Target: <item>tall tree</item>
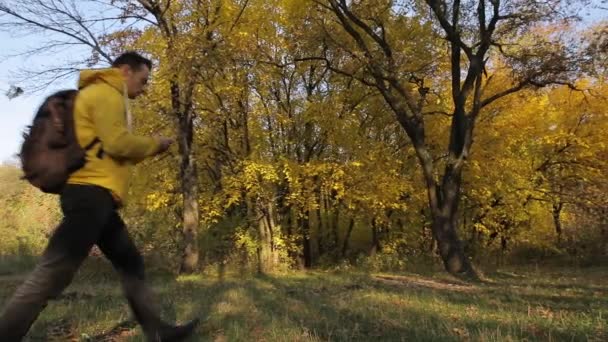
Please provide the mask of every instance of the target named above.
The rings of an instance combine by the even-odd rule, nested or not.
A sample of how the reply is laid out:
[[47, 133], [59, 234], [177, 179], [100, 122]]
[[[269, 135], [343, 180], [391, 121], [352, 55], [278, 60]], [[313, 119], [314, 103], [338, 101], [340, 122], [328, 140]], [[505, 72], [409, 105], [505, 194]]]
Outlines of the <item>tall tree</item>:
[[[432, 229], [446, 270], [451, 273], [474, 276], [473, 268], [464, 253], [457, 231], [458, 212], [461, 195], [462, 173], [472, 145], [475, 123], [482, 109], [504, 97], [528, 87], [540, 87], [555, 83], [566, 83], [575, 68], [569, 51], [559, 39], [552, 40], [546, 37], [538, 44], [522, 45], [519, 35], [565, 18], [561, 1], [459, 1], [426, 1], [426, 8], [418, 2], [374, 1], [368, 2], [354, 2], [343, 0], [313, 1], [333, 15], [341, 29], [350, 37], [348, 41], [332, 33], [331, 23], [323, 23], [329, 39], [338, 50], [347, 50], [359, 66], [354, 73], [338, 65], [333, 66], [334, 71], [354, 78], [376, 89], [385, 99], [414, 146], [425, 180], [430, 211], [433, 220]], [[435, 41], [423, 41], [416, 33], [426, 31], [430, 37], [429, 29], [444, 39], [448, 52], [447, 69], [451, 85], [449, 91], [450, 99], [440, 111], [451, 118], [447, 148], [439, 158], [433, 156], [427, 133], [428, 125], [424, 115], [438, 111], [431, 103], [442, 100], [432, 95], [442, 71], [440, 63], [424, 58], [425, 63], [415, 63], [407, 50], [417, 50], [419, 60], [440, 48]], [[501, 89], [493, 88], [491, 71], [503, 62], [516, 76], [514, 82]], [[403, 37], [405, 31], [414, 37], [409, 45]], [[425, 13], [428, 8], [433, 13], [432, 20], [428, 20]], [[321, 58], [331, 65], [331, 58], [326, 55]], [[417, 87], [407, 86], [408, 80], [412, 80]]]
[[[162, 40], [162, 54], [160, 59], [163, 64], [168, 83], [167, 96], [170, 100], [168, 115], [176, 121], [180, 161], [180, 172], [181, 192], [183, 200], [182, 213], [184, 247], [181, 268], [182, 272], [191, 273], [199, 267], [197, 234], [199, 222], [197, 171], [193, 143], [193, 123], [196, 116], [196, 109], [193, 102], [193, 95], [196, 79], [190, 71], [200, 59], [184, 58], [193, 54], [180, 55], [184, 47], [192, 48], [182, 42], [191, 42], [194, 35], [201, 35], [200, 42], [211, 41], [213, 29], [208, 28], [215, 23], [218, 15], [211, 14], [204, 20], [196, 20], [191, 30], [185, 30], [180, 26], [186, 13], [196, 13], [203, 14], [202, 2], [185, 2], [179, 3], [168, 0], [149, 0], [89, 1], [89, 5], [100, 10], [96, 13], [92, 8], [85, 9], [82, 3], [66, 0], [29, 0], [0, 3], [0, 13], [11, 19], [1, 25], [12, 30], [21, 27], [33, 33], [43, 31], [54, 34], [57, 38], [28, 53], [48, 53], [58, 48], [73, 45], [83, 46], [91, 49], [90, 55], [82, 60], [71, 61], [67, 66], [50, 67], [33, 75], [39, 77], [51, 74], [50, 83], [75, 72], [79, 66], [91, 66], [110, 63], [115, 55], [125, 48], [131, 47], [146, 30], [150, 31], [150, 27], [159, 32], [156, 36]], [[115, 29], [105, 29], [115, 23], [119, 27]], [[40, 82], [44, 87], [49, 83]], [[208, 42], [205, 47], [213, 47]]]

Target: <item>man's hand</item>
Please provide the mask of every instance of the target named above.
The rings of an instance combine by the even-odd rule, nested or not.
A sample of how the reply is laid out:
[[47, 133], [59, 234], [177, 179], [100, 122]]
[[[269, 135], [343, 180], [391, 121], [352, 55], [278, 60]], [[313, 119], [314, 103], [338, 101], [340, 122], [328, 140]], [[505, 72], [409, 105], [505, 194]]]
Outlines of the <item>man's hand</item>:
[[160, 146], [157, 152], [156, 153], [157, 155], [166, 152], [174, 141], [175, 140], [171, 138], [161, 137], [156, 137], [155, 139], [158, 141]]

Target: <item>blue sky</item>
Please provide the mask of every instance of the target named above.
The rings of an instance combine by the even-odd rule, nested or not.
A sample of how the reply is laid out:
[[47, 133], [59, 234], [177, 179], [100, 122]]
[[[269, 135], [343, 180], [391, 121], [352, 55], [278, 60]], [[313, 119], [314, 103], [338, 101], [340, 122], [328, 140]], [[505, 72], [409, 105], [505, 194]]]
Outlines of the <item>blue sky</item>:
[[[64, 81], [55, 83], [44, 91], [34, 94], [27, 93], [10, 101], [5, 95], [5, 91], [8, 90], [14, 79], [14, 71], [27, 67], [38, 68], [49, 63], [49, 56], [40, 56], [28, 58], [5, 58], [6, 55], [21, 52], [36, 44], [36, 37], [21, 37], [17, 38], [0, 31], [0, 46], [2, 46], [2, 52], [0, 56], [0, 163], [13, 159], [19, 148], [22, 140], [21, 135], [27, 125], [30, 124], [36, 109], [41, 103], [45, 96], [56, 90], [67, 88], [74, 88], [76, 84], [77, 74]], [[52, 62], [70, 59], [70, 51], [63, 53], [52, 55]]]
[[[8, 55], [24, 51], [29, 47], [35, 46], [40, 37], [16, 37], [4, 32], [0, 31], [0, 70], [0, 163], [14, 159], [22, 140], [21, 135], [26, 126], [30, 124], [36, 109], [45, 97], [55, 91], [60, 89], [75, 88], [77, 79], [76, 74], [60, 82], [56, 82], [43, 91], [33, 94], [27, 93], [17, 98], [9, 100], [4, 94], [14, 79], [10, 72], [28, 67], [37, 69], [45, 65], [57, 65], [62, 61], [69, 61], [71, 56], [81, 52], [80, 48], [75, 51], [67, 50], [61, 53], [56, 53], [51, 56], [38, 56], [27, 58], [4, 58]], [[592, 11], [588, 12], [587, 22], [605, 18], [608, 12]]]

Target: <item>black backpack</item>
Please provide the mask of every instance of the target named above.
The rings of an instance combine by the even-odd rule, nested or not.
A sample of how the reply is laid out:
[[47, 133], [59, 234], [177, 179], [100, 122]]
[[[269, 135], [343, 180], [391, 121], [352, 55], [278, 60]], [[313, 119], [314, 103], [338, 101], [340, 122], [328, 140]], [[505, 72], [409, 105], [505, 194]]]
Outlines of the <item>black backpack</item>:
[[57, 194], [61, 192], [71, 173], [83, 167], [86, 162], [86, 151], [93, 147], [99, 141], [97, 138], [84, 148], [80, 146], [76, 138], [73, 113], [74, 101], [78, 93], [78, 90], [66, 90], [57, 92], [46, 98], [38, 110], [31, 125], [26, 130], [23, 135], [24, 140], [19, 155], [22, 169], [25, 176], [21, 177], [45, 193]]

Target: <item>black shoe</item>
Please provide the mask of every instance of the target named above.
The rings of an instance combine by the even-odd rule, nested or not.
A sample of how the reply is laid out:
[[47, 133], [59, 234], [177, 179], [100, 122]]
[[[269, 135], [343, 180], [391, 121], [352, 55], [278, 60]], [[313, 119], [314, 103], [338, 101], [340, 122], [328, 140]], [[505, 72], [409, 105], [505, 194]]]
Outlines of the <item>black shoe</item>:
[[178, 342], [183, 341], [187, 338], [190, 337], [198, 325], [200, 321], [198, 318], [185, 324], [171, 327], [164, 330], [160, 335], [159, 342]]

